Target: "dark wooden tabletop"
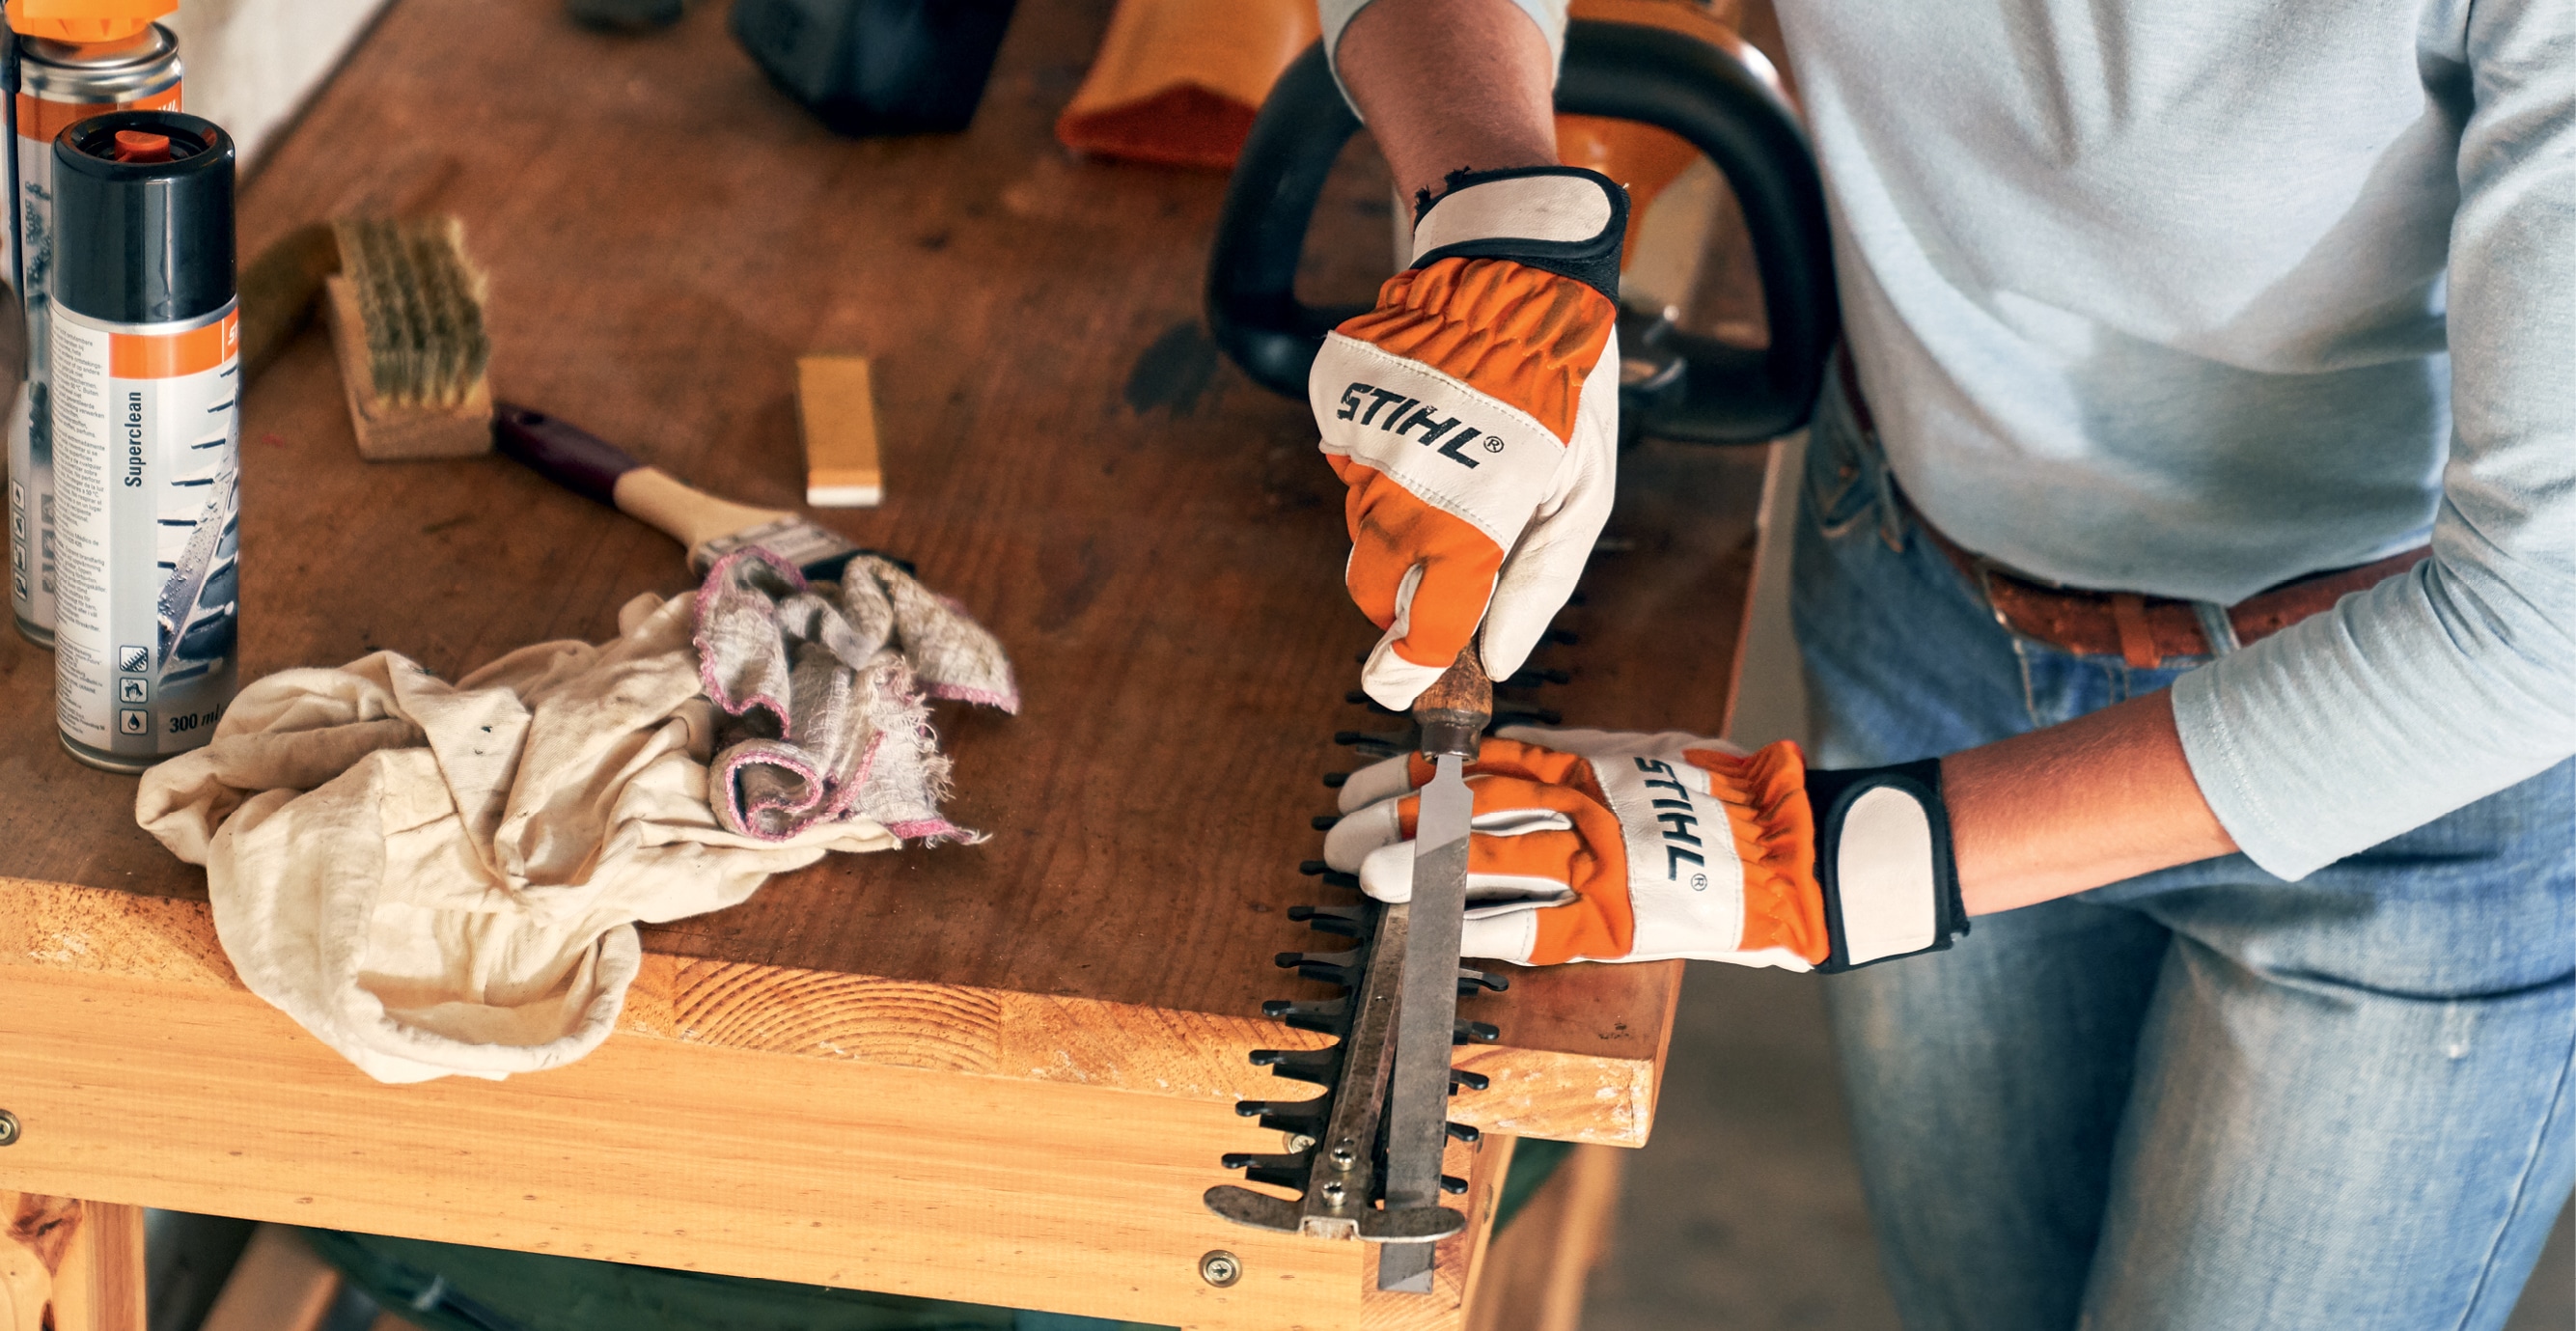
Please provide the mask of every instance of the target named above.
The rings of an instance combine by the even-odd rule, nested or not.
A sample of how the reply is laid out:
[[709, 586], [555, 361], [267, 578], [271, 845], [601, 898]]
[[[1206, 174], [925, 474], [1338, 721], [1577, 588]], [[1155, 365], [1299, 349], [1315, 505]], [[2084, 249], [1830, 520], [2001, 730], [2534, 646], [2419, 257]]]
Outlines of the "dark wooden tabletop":
[[[1019, 717], [944, 708], [939, 729], [958, 766], [951, 814], [989, 842], [835, 859], [773, 882], [745, 906], [649, 931], [657, 952], [1249, 1016], [1260, 999], [1301, 992], [1269, 958], [1310, 938], [1283, 908], [1342, 895], [1296, 873], [1322, 841], [1308, 819], [1332, 807], [1321, 775], [1356, 765], [1332, 733], [1382, 723], [1343, 701], [1374, 631], [1343, 598], [1341, 501], [1304, 405], [1263, 392], [1222, 361], [1199, 329], [1201, 282], [1221, 176], [1075, 159], [1049, 132], [1092, 57], [1109, 6], [1102, 0], [1026, 0], [971, 132], [864, 142], [836, 139], [765, 83], [706, 4], [670, 32], [622, 38], [573, 29], [550, 0], [402, 0], [245, 184], [243, 252], [368, 197], [458, 213], [491, 280], [495, 393], [569, 418], [679, 476], [742, 502], [792, 507], [803, 485], [792, 385], [800, 352], [859, 352], [873, 358], [887, 484], [882, 508], [819, 515], [854, 540], [902, 554], [996, 631], [1014, 657], [1027, 703]], [[450, 676], [531, 640], [609, 636], [621, 602], [690, 585], [680, 549], [659, 533], [546, 483], [505, 459], [370, 464], [357, 459], [325, 338], [315, 329], [245, 396], [244, 677], [392, 648]], [[1745, 457], [1650, 444], [1627, 457], [1614, 540], [1562, 622], [1583, 640], [1541, 656], [1573, 679], [1519, 697], [1590, 725], [1723, 728], [1749, 567]], [[8, 636], [0, 655], [0, 874], [157, 894], [203, 896], [203, 880], [133, 826], [133, 781], [78, 767], [54, 744], [51, 656]], [[1659, 1041], [1679, 965], [1564, 967], [1475, 1004], [1516, 1044], [1583, 1049], [1615, 1029]], [[1315, 227], [1308, 266], [1320, 288], [1362, 294], [1389, 269], [1389, 196], [1372, 152], [1353, 149]]]

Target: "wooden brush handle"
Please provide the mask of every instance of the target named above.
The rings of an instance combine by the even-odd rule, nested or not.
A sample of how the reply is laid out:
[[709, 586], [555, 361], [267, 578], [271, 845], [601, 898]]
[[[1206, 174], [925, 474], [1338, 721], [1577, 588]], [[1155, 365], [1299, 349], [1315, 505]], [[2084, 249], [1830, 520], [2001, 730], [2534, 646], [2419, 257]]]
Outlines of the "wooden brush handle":
[[789, 512], [733, 503], [696, 489], [649, 465], [626, 473], [616, 481], [612, 502], [620, 510], [672, 536], [694, 555], [700, 547], [715, 538], [735, 535], [772, 522], [797, 517]]

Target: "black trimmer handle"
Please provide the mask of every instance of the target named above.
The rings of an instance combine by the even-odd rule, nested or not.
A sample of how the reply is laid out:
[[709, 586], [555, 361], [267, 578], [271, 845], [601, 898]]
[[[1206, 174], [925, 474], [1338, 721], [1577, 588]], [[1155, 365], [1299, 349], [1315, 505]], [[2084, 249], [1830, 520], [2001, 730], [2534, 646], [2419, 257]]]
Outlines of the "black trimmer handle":
[[[1702, 443], [1766, 442], [1806, 423], [1838, 331], [1838, 308], [1821, 182], [1804, 132], [1779, 98], [1740, 59], [1710, 44], [1660, 28], [1580, 19], [1569, 24], [1556, 102], [1559, 112], [1646, 123], [1676, 133], [1712, 160], [1731, 185], [1753, 245], [1770, 329], [1770, 346], [1758, 352], [1663, 329], [1651, 351], [1684, 362], [1685, 378], [1650, 395], [1622, 390], [1625, 423], [1655, 437]], [[1366, 307], [1308, 307], [1295, 299], [1294, 284], [1305, 235], [1333, 161], [1360, 125], [1334, 85], [1320, 43], [1302, 54], [1278, 80], [1256, 119], [1230, 182], [1212, 251], [1207, 296], [1209, 322], [1218, 343], [1254, 380], [1283, 395], [1304, 398], [1309, 369], [1328, 330]]]

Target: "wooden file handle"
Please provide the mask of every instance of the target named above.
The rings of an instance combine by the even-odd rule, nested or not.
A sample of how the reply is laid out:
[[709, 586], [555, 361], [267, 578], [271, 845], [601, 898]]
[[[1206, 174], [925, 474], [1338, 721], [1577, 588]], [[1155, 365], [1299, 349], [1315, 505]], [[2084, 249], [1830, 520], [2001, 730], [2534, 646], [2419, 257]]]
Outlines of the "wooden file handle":
[[1450, 668], [1415, 700], [1412, 712], [1421, 732], [1421, 752], [1432, 757], [1451, 754], [1471, 758], [1477, 753], [1482, 732], [1492, 717], [1492, 683], [1481, 664], [1476, 642], [1471, 639]]

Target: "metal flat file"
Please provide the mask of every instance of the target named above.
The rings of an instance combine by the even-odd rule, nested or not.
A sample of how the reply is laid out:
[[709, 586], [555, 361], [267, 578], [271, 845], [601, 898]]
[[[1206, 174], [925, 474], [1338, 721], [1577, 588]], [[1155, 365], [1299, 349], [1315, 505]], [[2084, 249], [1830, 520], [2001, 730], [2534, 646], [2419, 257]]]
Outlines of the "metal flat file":
[[[1388, 1112], [1386, 1206], [1390, 1212], [1438, 1206], [1447, 1123], [1460, 948], [1469, 857], [1472, 798], [1463, 778], [1463, 763], [1475, 754], [1491, 710], [1491, 686], [1470, 644], [1449, 671], [1417, 700], [1414, 713], [1421, 732], [1421, 752], [1434, 762], [1434, 776], [1420, 793], [1404, 971], [1398, 1002], [1395, 1059]], [[1430, 1293], [1436, 1244], [1392, 1244], [1381, 1250], [1378, 1282], [1381, 1290]]]

